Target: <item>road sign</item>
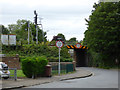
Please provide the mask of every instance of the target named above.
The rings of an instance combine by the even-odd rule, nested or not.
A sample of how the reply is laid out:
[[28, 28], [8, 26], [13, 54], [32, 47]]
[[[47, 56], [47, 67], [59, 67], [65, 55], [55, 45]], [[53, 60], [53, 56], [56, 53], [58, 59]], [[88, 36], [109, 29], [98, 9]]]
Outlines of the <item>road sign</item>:
[[63, 42], [59, 40], [59, 41], [56, 42], [56, 47], [61, 48], [63, 46]]
[[76, 45], [77, 48], [80, 48], [81, 46], [80, 42], [79, 44], [78, 42]]
[[60, 48], [59, 49], [59, 62], [58, 69], [58, 73], [60, 76], [60, 49], [63, 45], [63, 42], [59, 40], [60, 41], [56, 41], [56, 47]]

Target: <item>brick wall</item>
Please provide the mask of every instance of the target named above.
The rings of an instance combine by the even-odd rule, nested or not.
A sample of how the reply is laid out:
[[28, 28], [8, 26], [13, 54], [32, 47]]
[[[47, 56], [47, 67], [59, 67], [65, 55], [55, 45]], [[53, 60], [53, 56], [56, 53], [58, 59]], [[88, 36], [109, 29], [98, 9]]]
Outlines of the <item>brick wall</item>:
[[0, 61], [5, 62], [8, 66], [10, 68], [14, 68], [21, 69], [20, 64], [19, 57], [17, 56], [15, 57], [0, 57]]
[[[19, 56], [15, 56], [17, 57], [0, 57], [0, 61], [5, 62], [8, 66], [10, 68], [14, 68], [21, 69], [19, 58]], [[74, 68], [75, 71], [76, 63], [75, 61], [72, 62], [60, 62], [60, 63], [65, 65], [68, 64], [73, 64]], [[58, 62], [49, 62], [48, 64], [53, 66], [58, 65]]]

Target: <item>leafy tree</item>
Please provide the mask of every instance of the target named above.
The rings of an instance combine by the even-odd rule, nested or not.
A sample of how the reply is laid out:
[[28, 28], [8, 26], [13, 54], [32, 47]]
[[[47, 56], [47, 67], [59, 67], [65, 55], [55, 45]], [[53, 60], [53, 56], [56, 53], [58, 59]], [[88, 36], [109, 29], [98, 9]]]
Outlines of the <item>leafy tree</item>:
[[[18, 19], [17, 24], [12, 24], [8, 25], [9, 30], [13, 33], [11, 34], [16, 34], [18, 42], [19, 41], [27, 41], [28, 37], [27, 38], [28, 34], [28, 21], [26, 20], [19, 20]], [[33, 41], [31, 40], [36, 41], [36, 31], [34, 23], [33, 24], [30, 20], [29, 22], [29, 26], [31, 27], [29, 27], [30, 31], [30, 37], [31, 35], [30, 41]], [[41, 33], [43, 32], [42, 31], [39, 27], [38, 25], [37, 29], [38, 27], [38, 40], [39, 42], [43, 42], [43, 37], [45, 42], [46, 40], [47, 42], [46, 37], [47, 39], [46, 35], [46, 32]]]
[[66, 40], [66, 44], [69, 45], [74, 45], [79, 42], [76, 40], [76, 37], [73, 37], [68, 40]]
[[71, 42], [76, 42], [76, 37], [73, 37], [68, 40]]
[[61, 33], [60, 32], [57, 36], [61, 37], [63, 40], [64, 41], [66, 41], [65, 36]]
[[105, 2], [107, 3], [103, 3], [95, 4], [93, 7], [96, 9], [92, 11], [92, 15], [89, 16], [89, 20], [86, 19], [86, 20], [88, 27], [86, 31], [85, 32], [85, 37], [84, 42], [87, 43], [88, 46], [90, 50], [88, 51], [93, 51], [100, 54], [97, 54], [101, 56], [98, 60], [102, 59], [104, 64], [104, 65], [109, 66], [113, 64], [115, 64], [116, 59], [117, 60], [120, 60], [120, 47], [119, 49], [120, 43], [120, 1], [119, 3]]
[[0, 25], [0, 33], [3, 34], [9, 34], [9, 30], [3, 25]]

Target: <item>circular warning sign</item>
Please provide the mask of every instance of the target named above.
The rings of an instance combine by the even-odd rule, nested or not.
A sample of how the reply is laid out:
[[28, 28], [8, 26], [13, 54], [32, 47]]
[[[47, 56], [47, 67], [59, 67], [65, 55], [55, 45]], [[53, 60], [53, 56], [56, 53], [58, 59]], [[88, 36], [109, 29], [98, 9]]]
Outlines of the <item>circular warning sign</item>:
[[56, 45], [59, 49], [60, 48], [63, 46], [63, 42], [61, 41], [56, 41]]
[[79, 44], [78, 42], [76, 45], [77, 48], [80, 48], [81, 46], [80, 42]]

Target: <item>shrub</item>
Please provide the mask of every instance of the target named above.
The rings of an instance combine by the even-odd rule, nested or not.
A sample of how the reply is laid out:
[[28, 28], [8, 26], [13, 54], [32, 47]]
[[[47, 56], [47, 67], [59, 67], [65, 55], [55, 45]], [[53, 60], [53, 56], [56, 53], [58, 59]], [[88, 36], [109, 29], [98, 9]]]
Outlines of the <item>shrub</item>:
[[59, 58], [60, 57], [54, 57], [52, 56], [47, 58], [49, 62], [58, 62]]
[[[17, 54], [19, 54], [20, 58], [22, 55], [23, 57], [28, 56], [41, 56], [52, 57], [50, 56], [54, 57], [58, 57], [59, 54], [58, 53], [59, 50], [58, 49], [56, 46], [54, 47], [55, 46], [51, 47], [46, 44], [48, 43], [44, 44], [40, 43], [40, 44], [35, 45], [37, 44], [33, 44], [18, 46], [20, 45], [13, 46], [9, 46], [3, 45], [2, 50], [2, 52], [8, 56], [13, 56]], [[62, 47], [61, 50], [61, 56], [65, 58], [70, 58], [70, 54], [68, 53], [68, 49], [66, 47]]]
[[71, 58], [65, 58], [61, 61], [66, 62], [72, 62], [74, 60]]
[[[51, 57], [53, 56], [47, 58], [49, 62], [59, 62], [59, 57]], [[72, 58], [68, 58], [60, 57], [60, 61], [63, 62], [72, 62], [74, 60]]]
[[46, 64], [47, 66], [48, 61], [45, 57], [41, 56], [42, 57], [37, 57], [33, 56], [35, 57], [26, 57], [21, 59], [22, 63], [22, 68], [23, 72], [26, 76], [26, 77], [30, 78], [34, 75], [35, 76], [40, 75], [44, 75], [45, 69]]

